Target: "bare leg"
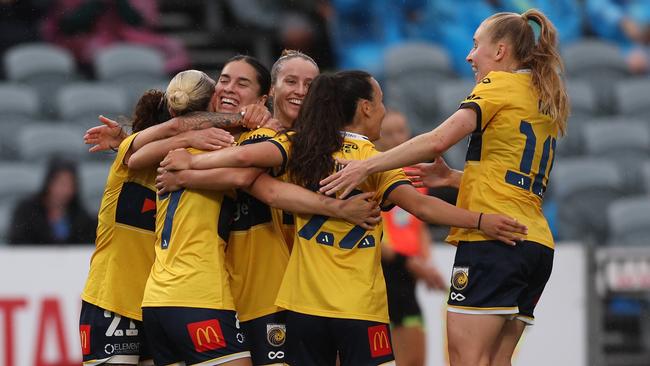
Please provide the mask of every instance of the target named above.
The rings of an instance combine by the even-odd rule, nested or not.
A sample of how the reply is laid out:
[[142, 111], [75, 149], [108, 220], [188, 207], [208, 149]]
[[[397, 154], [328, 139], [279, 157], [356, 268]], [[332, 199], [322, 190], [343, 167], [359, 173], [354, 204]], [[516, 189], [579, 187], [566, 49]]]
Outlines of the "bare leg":
[[401, 366], [424, 366], [425, 362], [425, 334], [422, 328], [418, 327], [404, 327], [400, 326], [391, 330], [393, 349], [396, 361], [397, 364]]
[[499, 336], [498, 336], [497, 341], [493, 346], [490, 366], [511, 366], [511, 362], [512, 356], [517, 345], [525, 328], [525, 322], [516, 319], [506, 321]]
[[221, 365], [226, 366], [252, 366], [252, 363], [250, 358], [248, 357], [244, 358], [243, 358], [224, 363]]
[[448, 348], [451, 366], [489, 366], [493, 347], [502, 330], [506, 321], [505, 317], [501, 315], [484, 315], [464, 314], [449, 312], [447, 314], [447, 326]]

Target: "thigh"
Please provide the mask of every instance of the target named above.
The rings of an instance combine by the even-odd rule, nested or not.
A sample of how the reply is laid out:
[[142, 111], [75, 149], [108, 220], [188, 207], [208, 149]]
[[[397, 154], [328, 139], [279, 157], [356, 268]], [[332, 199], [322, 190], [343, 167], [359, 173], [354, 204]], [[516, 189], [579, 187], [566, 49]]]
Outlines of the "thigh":
[[390, 329], [388, 324], [364, 320], [344, 319], [332, 319], [331, 323], [332, 325], [333, 334], [337, 334], [337, 346], [341, 362], [341, 366], [361, 366], [394, 365], [394, 357]]
[[447, 312], [447, 331], [448, 351], [451, 366], [465, 366], [488, 365], [494, 345], [504, 325], [507, 320], [505, 316], [488, 314], [470, 314]]
[[554, 251], [546, 246], [532, 242], [525, 242], [526, 262], [529, 272], [527, 279], [527, 287], [523, 290], [518, 299], [519, 311], [516, 318], [529, 325], [534, 324], [534, 310], [551, 275], [553, 263]]
[[289, 311], [286, 314], [287, 338], [287, 349], [288, 358], [287, 363], [291, 365], [330, 366], [336, 365], [337, 350], [336, 348], [335, 335], [330, 332], [329, 325], [330, 318], [315, 316]]
[[526, 278], [526, 269], [522, 252], [518, 246], [511, 246], [495, 241], [484, 241], [480, 242], [461, 242], [458, 247], [452, 272], [451, 287], [448, 302], [448, 311], [467, 314], [515, 314], [519, 313], [518, 304], [518, 299], [523, 290], [527, 287]]
[[148, 358], [144, 335], [145, 331], [142, 322], [128, 318], [101, 308], [95, 305], [82, 301], [79, 329], [84, 364], [110, 363], [117, 364], [128, 364], [137, 365], [140, 359]]
[[286, 361], [287, 357], [286, 344], [286, 311], [282, 311], [240, 323], [243, 329], [250, 347], [252, 361], [254, 365], [268, 365], [281, 363]]
[[425, 342], [425, 333], [422, 327], [418, 326], [400, 326], [391, 328], [391, 330], [393, 349], [395, 356], [396, 363], [402, 366], [424, 366], [425, 362], [425, 351], [426, 347]]
[[[145, 316], [145, 324], [151, 320], [159, 324], [154, 328], [163, 333], [148, 334], [155, 362], [162, 365], [182, 361], [189, 365], [201, 363], [203, 365], [218, 365], [249, 357], [248, 345], [240, 328], [234, 311], [197, 308], [173, 307], [151, 307], [142, 309], [148, 314], [150, 313], [156, 316]], [[164, 348], [170, 348], [174, 350], [174, 354], [164, 353]], [[162, 357], [171, 357], [167, 359]]]

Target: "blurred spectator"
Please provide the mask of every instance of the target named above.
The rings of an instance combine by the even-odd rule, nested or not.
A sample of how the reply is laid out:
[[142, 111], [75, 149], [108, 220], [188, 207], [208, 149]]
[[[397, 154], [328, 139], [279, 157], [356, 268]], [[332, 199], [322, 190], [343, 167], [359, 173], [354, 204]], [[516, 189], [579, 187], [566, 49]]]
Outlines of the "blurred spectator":
[[0, 0], [0, 54], [13, 45], [21, 43], [38, 41], [40, 37], [37, 27], [38, 23], [35, 19], [40, 19], [46, 12], [52, 0]]
[[90, 217], [84, 209], [80, 199], [76, 163], [55, 156], [50, 160], [40, 192], [19, 202], [14, 211], [10, 228], [9, 243], [17, 245], [22, 244], [89, 244], [94, 243], [95, 237], [96, 221]]
[[98, 50], [119, 42], [124, 42], [140, 44], [158, 49], [164, 54], [166, 61], [165, 69], [169, 74], [188, 68], [190, 63], [188, 54], [183, 45], [177, 40], [158, 34], [154, 31], [159, 15], [156, 1], [146, 0], [56, 0], [44, 22], [42, 38], [72, 51], [82, 67], [89, 68]]
[[278, 50], [287, 49], [299, 50], [312, 56], [321, 67], [327, 68], [333, 66], [330, 43], [327, 28], [326, 20], [331, 12], [328, 0], [230, 0], [228, 3], [233, 14], [239, 24], [251, 27], [263, 32], [273, 34], [272, 42], [276, 43], [273, 48]]
[[413, 15], [418, 14], [426, 2], [422, 0], [405, 0], [401, 1], [381, 0], [370, 1], [356, 0], [331, 0], [330, 2], [333, 7], [333, 14], [330, 22], [332, 39], [337, 59], [337, 67], [343, 69], [362, 69], [371, 73], [380, 78], [383, 67], [383, 54], [388, 47], [406, 40], [407, 35]]
[[626, 58], [629, 70], [634, 73], [645, 73], [649, 71], [650, 67], [650, 2], [646, 0], [586, 0], [586, 9], [591, 31], [602, 38], [619, 44]]

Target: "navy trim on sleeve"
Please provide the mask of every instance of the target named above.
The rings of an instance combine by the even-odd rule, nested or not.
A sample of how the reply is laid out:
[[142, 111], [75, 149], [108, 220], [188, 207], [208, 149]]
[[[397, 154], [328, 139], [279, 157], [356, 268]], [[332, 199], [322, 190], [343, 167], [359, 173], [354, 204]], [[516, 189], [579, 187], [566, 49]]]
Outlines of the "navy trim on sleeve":
[[407, 180], [401, 180], [394, 183], [387, 188], [382, 197], [382, 200], [380, 204], [380, 207], [382, 211], [388, 211], [392, 209], [395, 205], [396, 204], [391, 204], [384, 206], [384, 204], [387, 200], [389, 195], [393, 190], [399, 186], [404, 185], [412, 185], [411, 181]]
[[286, 171], [287, 166], [288, 162], [288, 155], [283, 145], [275, 140], [269, 139], [267, 141], [275, 145], [280, 151], [282, 155], [283, 159], [283, 163], [282, 163], [280, 171], [276, 172], [273, 172], [272, 176], [277, 177], [282, 176]]

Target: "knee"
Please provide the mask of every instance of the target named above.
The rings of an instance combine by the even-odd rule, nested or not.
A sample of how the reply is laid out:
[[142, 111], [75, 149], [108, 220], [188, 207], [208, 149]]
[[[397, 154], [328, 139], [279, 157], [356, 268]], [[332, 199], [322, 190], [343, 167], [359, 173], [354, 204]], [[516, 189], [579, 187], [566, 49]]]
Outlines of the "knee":
[[450, 344], [448, 352], [449, 354], [450, 366], [492, 366], [489, 355], [484, 355], [477, 352], [473, 352], [472, 350], [460, 347], [452, 347]]

